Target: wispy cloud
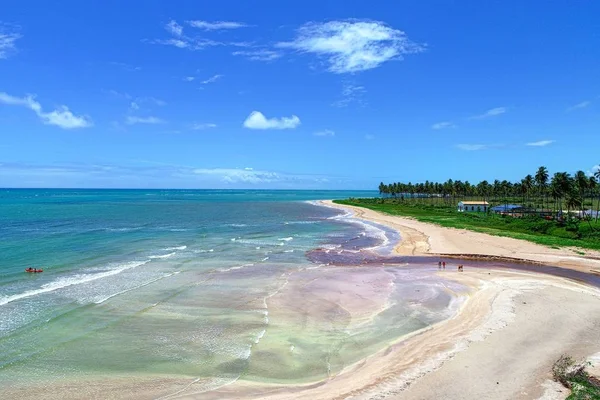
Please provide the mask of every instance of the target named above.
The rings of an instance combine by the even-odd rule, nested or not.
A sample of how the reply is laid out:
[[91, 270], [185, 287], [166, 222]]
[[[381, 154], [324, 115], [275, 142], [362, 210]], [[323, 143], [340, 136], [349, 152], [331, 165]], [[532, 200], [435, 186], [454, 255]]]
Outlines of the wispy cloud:
[[19, 39], [23, 36], [18, 33], [18, 27], [13, 26], [0, 22], [0, 59], [5, 59], [17, 51], [16, 43], [18, 39]]
[[332, 130], [329, 129], [325, 129], [320, 131], [314, 132], [314, 133], [315, 136], [319, 136], [323, 137], [327, 136], [331, 137], [335, 136], [335, 132]]
[[190, 126], [190, 129], [195, 130], [205, 130], [215, 128], [217, 127], [217, 125], [213, 123], [195, 123]]
[[165, 101], [149, 96], [151, 97], [145, 96], [147, 97], [137, 97], [131, 102], [129, 108], [131, 112], [136, 111], [143, 110], [148, 111], [150, 106], [164, 106], [167, 104]]
[[366, 134], [368, 135], [365, 135], [365, 139], [368, 140], [373, 140], [375, 139], [375, 135], [370, 134]]
[[131, 72], [140, 71], [142, 68], [138, 66], [131, 65], [126, 63], [118, 62], [110, 62], [110, 65], [112, 65], [116, 67], [118, 67], [126, 71]]
[[451, 122], [447, 121], [445, 122], [440, 122], [432, 125], [431, 129], [438, 130], [451, 128], [455, 128], [458, 126]]
[[526, 144], [527, 146], [540, 147], [548, 146], [549, 145], [555, 143], [555, 140], [540, 140], [542, 141], [531, 142]]
[[379, 21], [369, 21], [347, 20], [345, 21], [332, 21], [324, 23], [309, 23], [299, 28], [294, 41], [277, 43], [276, 47], [293, 49], [305, 53], [311, 53], [325, 58], [329, 64], [328, 71], [338, 74], [353, 73], [376, 68], [388, 61], [396, 59], [401, 60], [403, 55], [418, 53], [424, 51], [425, 47], [410, 40], [403, 31], [394, 29]]
[[213, 22], [198, 20], [193, 20], [189, 21], [186, 21], [190, 26], [199, 29], [207, 31], [219, 30], [236, 29], [241, 28], [248, 27], [248, 25], [244, 23], [239, 22], [225, 21], [213, 21]]
[[148, 184], [154, 188], [305, 188], [322, 188], [325, 184], [329, 188], [335, 185], [347, 186], [349, 181], [330, 176], [262, 170], [257, 170], [250, 168], [212, 168], [183, 165], [176, 165], [159, 161], [141, 160], [130, 160], [127, 166], [106, 164], [42, 164], [0, 163], [0, 187], [9, 187], [75, 187], [148, 188]]
[[192, 50], [200, 50], [212, 46], [224, 45], [223, 43], [207, 39], [188, 36], [184, 34], [184, 28], [174, 20], [170, 20], [164, 27], [167, 32], [171, 35], [171, 38], [166, 39], [142, 40], [150, 43], [176, 47], [178, 48]]
[[354, 103], [362, 106], [366, 105], [363, 99], [366, 90], [364, 86], [348, 83], [347, 82], [342, 85], [341, 97], [340, 99], [332, 103], [332, 106], [341, 108], [346, 107]]
[[225, 75], [218, 74], [216, 74], [211, 77], [201, 82], [203, 84], [208, 84], [213, 83], [222, 78]]
[[179, 25], [176, 21], [172, 20], [170, 22], [166, 24], [165, 29], [173, 35], [176, 36], [182, 36], [183, 34], [183, 26]]
[[132, 116], [128, 116], [126, 119], [126, 124], [130, 125], [139, 124], [161, 124], [166, 123], [166, 121], [162, 119], [152, 116], [144, 117]]
[[244, 127], [250, 129], [262, 130], [271, 129], [276, 129], [280, 130], [285, 129], [294, 129], [300, 125], [300, 119], [296, 115], [292, 115], [292, 117], [272, 118], [268, 119], [262, 113], [258, 111], [253, 111], [246, 119], [243, 124]]
[[475, 120], [484, 119], [501, 115], [507, 112], [509, 110], [505, 107], [498, 107], [489, 110], [481, 114], [473, 116], [468, 118], [470, 120]]
[[91, 127], [93, 124], [90, 118], [86, 116], [77, 116], [72, 113], [67, 106], [62, 105], [50, 112], [44, 112], [40, 103], [36, 101], [34, 96], [30, 95], [23, 98], [16, 97], [0, 91], [0, 103], [11, 105], [22, 106], [34, 111], [37, 116], [41, 119], [44, 124], [57, 126], [64, 129], [73, 129]]
[[460, 144], [456, 145], [456, 147], [461, 150], [468, 151], [474, 151], [485, 150], [490, 148], [493, 146], [482, 144]]
[[129, 94], [125, 92], [121, 92], [111, 89], [109, 90], [103, 90], [103, 92], [112, 96], [116, 98], [129, 100], [133, 97]]
[[282, 53], [273, 50], [263, 49], [257, 50], [235, 51], [231, 54], [237, 56], [242, 56], [252, 61], [260, 61], [267, 62], [275, 60], [282, 57]]
[[275, 172], [254, 170], [251, 168], [238, 169], [228, 168], [221, 168], [207, 169], [203, 168], [193, 170], [194, 173], [198, 175], [203, 175], [216, 176], [224, 182], [227, 183], [249, 183], [253, 184], [266, 183], [271, 183], [280, 181], [284, 178], [279, 174]]
[[569, 112], [588, 107], [590, 104], [591, 106], [591, 101], [585, 101], [581, 102], [572, 106], [568, 107], [566, 111]]
[[191, 82], [195, 80], [197, 78], [193, 76], [188, 76], [183, 78], [184, 81]]

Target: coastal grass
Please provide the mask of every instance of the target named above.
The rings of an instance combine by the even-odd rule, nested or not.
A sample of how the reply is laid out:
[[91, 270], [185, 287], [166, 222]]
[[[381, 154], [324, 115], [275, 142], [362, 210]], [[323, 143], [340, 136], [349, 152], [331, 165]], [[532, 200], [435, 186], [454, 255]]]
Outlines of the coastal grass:
[[567, 398], [567, 400], [600, 400], [600, 380], [592, 376], [586, 371], [586, 366], [590, 363], [581, 362], [577, 363], [573, 358], [567, 355], [562, 355], [554, 364], [552, 368], [552, 372], [554, 380], [561, 383], [562, 385], [571, 390], [571, 394]]
[[578, 254], [582, 255], [586, 253], [580, 249], [589, 249], [600, 250], [600, 223], [593, 221], [574, 221], [562, 222], [546, 220], [535, 216], [519, 218], [498, 215], [491, 213], [459, 213], [454, 206], [422, 203], [418, 202], [402, 201], [395, 199], [357, 199], [337, 200], [333, 201], [338, 204], [362, 207], [397, 216], [410, 217], [422, 222], [430, 223], [446, 227], [469, 230], [497, 236], [509, 237], [528, 241], [554, 248], [571, 247], [579, 247]]

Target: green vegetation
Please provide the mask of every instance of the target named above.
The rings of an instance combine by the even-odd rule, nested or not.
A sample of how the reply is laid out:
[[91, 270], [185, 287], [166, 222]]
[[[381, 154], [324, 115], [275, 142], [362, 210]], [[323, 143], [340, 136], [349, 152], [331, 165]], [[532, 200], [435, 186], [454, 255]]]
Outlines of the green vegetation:
[[552, 368], [553, 378], [567, 388], [571, 389], [572, 392], [566, 400], [600, 400], [600, 380], [589, 375], [585, 369], [588, 363], [576, 363], [570, 356], [563, 355], [555, 363]]
[[[339, 204], [359, 206], [394, 215], [411, 217], [421, 221], [448, 227], [471, 230], [494, 235], [526, 240], [551, 247], [578, 247], [592, 249], [600, 249], [600, 222], [596, 213], [590, 211], [600, 209], [600, 195], [596, 177], [600, 178], [600, 171], [596, 172], [596, 176], [589, 177], [582, 171], [577, 172], [573, 178], [567, 173], [557, 173], [550, 179], [546, 167], [540, 167], [535, 176], [529, 175], [519, 183], [512, 184], [506, 181], [496, 181], [491, 185], [485, 180], [476, 185], [450, 180], [445, 183], [426, 182], [422, 184], [403, 183], [383, 184], [378, 185], [382, 198], [366, 199], [353, 199], [334, 201]], [[458, 201], [488, 201], [489, 207], [482, 213], [457, 211]], [[494, 205], [519, 204], [518, 211], [497, 213], [492, 212], [490, 208]]]
[[[379, 191], [382, 196], [388, 198], [413, 199], [456, 206], [457, 201], [468, 199], [475, 199], [488, 201], [497, 204], [507, 204], [513, 202], [517, 202], [530, 210], [546, 211], [551, 214], [562, 216], [564, 211], [584, 209], [600, 210], [600, 195], [598, 181], [600, 177], [600, 170], [596, 171], [594, 176], [587, 176], [584, 171], [579, 171], [573, 176], [566, 172], [557, 172], [550, 178], [547, 168], [542, 166], [537, 171], [535, 176], [528, 175], [519, 182], [514, 183], [496, 180], [491, 184], [485, 180], [474, 185], [466, 181], [454, 180], [450, 179], [443, 183], [439, 183], [427, 181], [423, 183], [393, 183], [387, 184], [380, 182]], [[598, 220], [597, 214], [593, 219]]]

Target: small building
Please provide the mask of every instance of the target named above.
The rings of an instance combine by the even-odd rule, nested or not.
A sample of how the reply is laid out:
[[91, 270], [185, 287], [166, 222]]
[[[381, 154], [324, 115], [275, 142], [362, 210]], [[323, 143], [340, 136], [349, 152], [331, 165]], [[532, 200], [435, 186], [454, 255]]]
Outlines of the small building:
[[497, 206], [491, 207], [491, 211], [495, 213], [501, 214], [502, 213], [512, 213], [517, 211], [523, 208], [521, 205], [511, 204], [503, 204]]
[[485, 201], [462, 201], [458, 203], [458, 211], [461, 212], [487, 212], [489, 205], [489, 203]]

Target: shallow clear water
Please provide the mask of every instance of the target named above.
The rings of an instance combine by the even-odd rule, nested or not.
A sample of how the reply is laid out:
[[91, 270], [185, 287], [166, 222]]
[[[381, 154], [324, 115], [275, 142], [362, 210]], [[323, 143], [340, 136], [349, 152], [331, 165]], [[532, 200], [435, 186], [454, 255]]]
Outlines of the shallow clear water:
[[[167, 376], [203, 380], [206, 390], [239, 379], [270, 382], [308, 382], [326, 378], [405, 334], [451, 316], [459, 305], [456, 294], [465, 290], [421, 269], [373, 266], [368, 269], [327, 266], [307, 256], [317, 247], [331, 251], [371, 249], [375, 254], [385, 253], [398, 239], [395, 233], [375, 225], [358, 222], [338, 211], [306, 202], [314, 199], [368, 196], [374, 192], [212, 191], [117, 191], [7, 190], [0, 193], [0, 385], [24, 386], [109, 377]], [[30, 266], [45, 269], [42, 274], [26, 274], [23, 269]]]

